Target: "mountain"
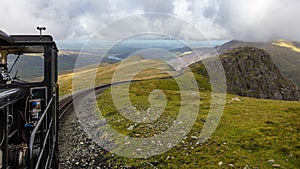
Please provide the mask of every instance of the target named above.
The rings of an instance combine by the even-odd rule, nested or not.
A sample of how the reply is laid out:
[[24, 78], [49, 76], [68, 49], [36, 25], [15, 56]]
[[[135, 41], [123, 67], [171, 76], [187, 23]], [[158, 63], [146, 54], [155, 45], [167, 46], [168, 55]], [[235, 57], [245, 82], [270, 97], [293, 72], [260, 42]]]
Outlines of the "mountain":
[[[221, 61], [223, 65], [226, 77], [227, 85], [227, 93], [235, 94], [243, 96], [268, 99], [281, 100], [300, 100], [300, 93], [298, 87], [292, 82], [283, 75], [281, 74], [280, 70], [277, 66], [273, 61], [271, 56], [265, 50], [252, 47], [239, 47], [225, 51], [220, 55]], [[192, 70], [197, 72], [207, 77], [207, 74], [201, 68], [203, 65], [201, 61], [192, 65], [191, 66]]]
[[283, 75], [293, 82], [299, 87], [300, 87], [300, 75], [299, 77], [300, 71], [300, 43], [298, 42], [292, 42], [285, 40], [280, 40], [273, 42], [249, 42], [234, 40], [232, 40], [216, 48], [219, 53], [223, 53], [232, 49], [239, 47], [250, 46], [258, 48], [263, 49], [269, 53], [272, 59], [278, 68], [279, 68]]

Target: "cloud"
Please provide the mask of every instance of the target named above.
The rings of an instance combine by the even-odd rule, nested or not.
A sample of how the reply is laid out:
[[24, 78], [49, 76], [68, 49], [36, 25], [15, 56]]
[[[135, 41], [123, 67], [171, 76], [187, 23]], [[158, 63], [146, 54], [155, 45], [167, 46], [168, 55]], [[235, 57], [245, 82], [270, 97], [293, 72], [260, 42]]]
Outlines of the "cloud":
[[134, 2], [132, 3], [138, 4], [142, 8], [144, 12], [152, 12], [169, 13], [173, 13], [174, 9], [173, 0], [141, 0], [134, 0]]
[[46, 33], [51, 33], [58, 39], [70, 39], [86, 38], [89, 36], [99, 28], [112, 21], [123, 17], [129, 15], [142, 12], [138, 7], [132, 8], [128, 4], [117, 1], [104, 0], [98, 1], [64, 0], [66, 1], [56, 0], [43, 1], [29, 0], [24, 1], [12, 0], [2, 2], [0, 6], [0, 12], [1, 23], [0, 28], [9, 34], [37, 34], [38, 32], [36, 29], [37, 26], [46, 26], [47, 28]]
[[259, 40], [279, 38], [280, 37], [297, 40], [300, 40], [300, 35], [297, 30], [300, 28], [300, 23], [296, 21], [299, 19], [300, 13], [299, 8], [300, 2], [296, 0], [253, 0], [249, 1], [241, 0], [230, 0], [221, 2], [220, 6], [220, 10], [218, 16], [217, 24], [222, 26], [231, 33], [230, 35], [238, 38], [245, 39]]
[[[190, 23], [201, 31], [206, 36], [211, 39], [235, 39], [264, 41], [279, 38], [285, 38], [300, 41], [300, 24], [298, 20], [300, 16], [300, 10], [297, 9], [300, 5], [300, 1], [296, 0], [195, 0], [167, 0], [163, 1], [157, 0], [127, 0], [122, 1], [114, 0], [89, 1], [73, 0], [51, 0], [47, 1], [25, 0], [23, 1], [13, 0], [1, 2], [0, 8], [0, 12], [1, 23], [0, 28], [10, 34], [38, 34], [35, 26], [47, 26], [46, 34], [51, 34], [57, 39], [81, 39], [86, 38], [103, 26], [124, 17], [139, 14], [143, 14], [149, 12], [157, 12], [174, 15]], [[142, 31], [154, 31], [160, 30], [167, 32], [175, 33], [182, 38], [192, 39], [194, 34], [191, 30], [191, 25], [186, 25], [179, 24], [173, 21], [163, 20], [146, 15], [132, 21], [125, 26], [116, 27], [113, 29], [118, 35], [118, 32], [129, 32], [138, 29]]]

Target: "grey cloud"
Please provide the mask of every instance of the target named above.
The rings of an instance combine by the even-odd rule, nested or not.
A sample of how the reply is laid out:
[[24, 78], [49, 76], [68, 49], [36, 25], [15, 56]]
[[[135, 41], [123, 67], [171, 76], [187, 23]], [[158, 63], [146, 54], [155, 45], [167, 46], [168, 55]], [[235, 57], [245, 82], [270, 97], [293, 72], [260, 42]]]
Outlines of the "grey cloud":
[[136, 0], [135, 2], [143, 7], [144, 11], [147, 12], [154, 12], [169, 13], [173, 13], [174, 6], [173, 5], [174, 0], [142, 0]]
[[[99, 29], [109, 23], [127, 16], [149, 12], [159, 12], [174, 15], [186, 20], [196, 27], [210, 38], [253, 40], [270, 40], [276, 38], [285, 38], [300, 41], [300, 35], [298, 32], [300, 29], [300, 24], [298, 20], [300, 16], [300, 10], [297, 9], [300, 5], [300, 1], [296, 0], [196, 0], [167, 0], [163, 1], [155, 0], [133, 0], [129, 1], [109, 0], [94, 0], [90, 1], [72, 0], [55, 0], [45, 1], [27, 0], [25, 1], [12, 0], [1, 2], [0, 8], [0, 12], [1, 23], [0, 28], [10, 34], [20, 33], [38, 33], [34, 28], [39, 25], [48, 27], [46, 33], [51, 33], [58, 39], [75, 39], [86, 38]], [[131, 21], [132, 26], [126, 27], [117, 27], [113, 29], [117, 32], [125, 32], [134, 29], [138, 29], [150, 31], [157, 30], [175, 32], [183, 38], [192, 38], [193, 34], [187, 26], [176, 24], [147, 15], [135, 21]]]
[[220, 1], [220, 8], [216, 22], [230, 32], [230, 36], [241, 39], [250, 40], [272, 40], [278, 38], [285, 38], [293, 40], [300, 40], [300, 34], [297, 32], [300, 28], [300, 23], [296, 21], [300, 18], [300, 12], [297, 8], [300, 6], [300, 2], [297, 0], [254, 0], [250, 1], [240, 0], [228, 0], [226, 1]]

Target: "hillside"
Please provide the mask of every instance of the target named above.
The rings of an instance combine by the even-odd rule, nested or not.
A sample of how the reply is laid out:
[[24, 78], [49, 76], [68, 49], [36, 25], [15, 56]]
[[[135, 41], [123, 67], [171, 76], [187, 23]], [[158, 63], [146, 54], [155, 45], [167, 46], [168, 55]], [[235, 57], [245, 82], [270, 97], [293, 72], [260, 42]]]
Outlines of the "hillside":
[[[72, 92], [72, 87], [73, 77], [75, 76], [77, 80], [75, 80], [77, 88], [76, 90], [90, 87], [94, 84], [88, 84], [87, 82], [95, 80], [95, 85], [101, 85], [111, 83], [113, 76], [116, 71], [121, 72], [122, 76], [118, 78], [115, 82], [125, 81], [132, 80], [131, 75], [136, 73], [145, 68], [145, 64], [146, 65], [157, 69], [147, 69], [141, 72], [132, 79], [139, 80], [161, 78], [168, 77], [171, 75], [176, 75], [180, 72], [175, 71], [172, 67], [161, 61], [156, 59], [144, 59], [143, 57], [135, 55], [137, 56], [132, 56], [127, 58], [121, 62], [119, 62], [112, 64], [103, 64], [98, 67], [98, 65], [94, 65], [84, 66], [71, 73], [67, 73], [59, 76], [60, 95], [63, 95]], [[92, 80], [94, 74], [96, 74], [96, 78]]]
[[299, 87], [300, 87], [300, 75], [299, 77], [300, 71], [300, 52], [298, 52], [300, 46], [298, 42], [292, 42], [285, 40], [280, 40], [273, 42], [249, 42], [234, 40], [232, 40], [218, 47], [217, 50], [219, 53], [223, 53], [232, 49], [239, 47], [251, 46], [263, 49], [269, 53], [277, 67], [279, 68], [283, 75], [289, 79], [293, 82]]
[[282, 39], [281, 39], [276, 42], [271, 43], [274, 45], [276, 45], [282, 47], [284, 47], [292, 50], [296, 52], [300, 53], [300, 48], [292, 42], [287, 41]]
[[[283, 76], [277, 66], [273, 62], [271, 56], [266, 52], [264, 50], [252, 47], [240, 47], [224, 52], [220, 56], [224, 69], [226, 77], [227, 85], [227, 92], [243, 96], [268, 99], [281, 100], [300, 100], [300, 93], [298, 87], [289, 80]], [[200, 68], [203, 67], [202, 62], [191, 65], [192, 70], [201, 74], [206, 74], [205, 70]]]
[[[200, 87], [200, 109], [192, 129], [182, 141], [165, 153], [148, 158], [135, 159], [122, 157], [100, 150], [98, 158], [104, 159], [114, 168], [176, 168], [180, 167], [185, 168], [271, 168], [276, 165], [282, 168], [298, 168], [300, 159], [299, 139], [300, 135], [299, 113], [300, 102], [250, 98], [227, 94], [225, 109], [221, 120], [214, 134], [203, 144], [197, 144], [202, 128], [206, 120], [211, 105], [211, 94], [208, 79], [205, 75], [205, 69], [201, 63], [197, 63], [190, 66]], [[170, 76], [166, 72], [177, 73], [157, 60], [153, 61], [146, 60], [139, 56], [135, 56], [127, 60], [128, 62], [119, 68], [125, 74], [136, 70], [128, 68], [136, 68], [148, 64], [158, 67], [163, 71], [147, 71], [141, 72], [134, 78], [144, 78], [144, 81], [130, 84], [129, 92], [130, 100], [137, 110], [147, 113], [151, 103], [149, 96], [153, 90], [160, 89], [165, 93], [167, 101], [166, 108], [157, 120], [147, 123], [136, 123], [126, 118], [119, 112], [114, 104], [111, 89], [107, 89], [97, 97], [98, 108], [108, 124], [118, 132], [130, 137], [139, 138], [151, 137], [162, 133], [172, 126], [182, 105], [180, 91], [174, 79], [159, 80], [155, 78]], [[241, 81], [243, 77], [249, 78], [257, 76], [262, 85], [273, 90], [273, 81], [280, 80], [278, 84], [293, 88], [292, 84], [282, 76], [271, 60], [269, 55], [261, 49], [245, 47], [232, 50], [221, 56], [222, 63], [233, 62], [230, 66], [224, 66], [226, 72], [230, 72], [229, 79], [229, 85], [234, 89], [235, 84], [234, 75], [240, 79], [242, 88], [252, 80]], [[109, 83], [119, 63], [98, 67], [84, 67], [79, 70], [83, 82], [93, 71], [97, 71], [96, 83]], [[70, 89], [71, 78], [74, 74], [60, 75], [61, 90]], [[79, 167], [75, 162], [81, 158], [69, 162]], [[131, 111], [130, 106], [124, 111]], [[124, 83], [118, 87], [126, 87]], [[244, 67], [249, 70], [245, 73]], [[117, 148], [129, 145], [125, 144]], [[277, 78], [272, 78], [275, 74]], [[124, 76], [124, 80], [129, 77]], [[151, 76], [151, 80], [146, 78]], [[278, 89], [275, 82], [276, 91]], [[160, 101], [161, 97], [156, 99]]]
[[[196, 144], [210, 108], [210, 93], [206, 90], [200, 90], [200, 109], [196, 120], [191, 131], [187, 135], [187, 136], [174, 147], [165, 153], [148, 158], [135, 159], [117, 156], [110, 153], [103, 153], [103, 157], [107, 159], [112, 166], [118, 168], [178, 168], [179, 165], [182, 168], [257, 168], [271, 169], [274, 164], [281, 165], [281, 168], [296, 168], [300, 166], [300, 158], [299, 141], [300, 135], [299, 120], [300, 102], [293, 102], [279, 101], [241, 97], [238, 98], [234, 95], [227, 95], [225, 109], [221, 120], [216, 130], [207, 142], [200, 144]], [[178, 113], [181, 107], [180, 92], [176, 83], [173, 79], [166, 80], [149, 80], [130, 84], [130, 100], [137, 110], [144, 112], [151, 106], [149, 99], [149, 93], [155, 89], [161, 89], [166, 95], [167, 101], [167, 105], [164, 111], [159, 118], [151, 123], [136, 123], [129, 120], [120, 114], [114, 105], [110, 89], [108, 89], [98, 97], [98, 106], [106, 120], [108, 124], [118, 132], [130, 137], [139, 138], [147, 138], [157, 134], [161, 134], [174, 124], [174, 120], [178, 117]], [[200, 85], [205, 84], [203, 76]], [[201, 75], [195, 74], [200, 79]], [[159, 143], [156, 147], [160, 148]], [[120, 147], [129, 145], [120, 145]]]
[[[82, 54], [80, 51], [68, 50], [61, 50], [60, 52], [59, 50], [58, 63], [59, 74], [64, 74], [68, 73], [73, 72], [74, 68], [75, 65], [79, 55], [80, 53], [81, 59], [81, 65], [77, 65], [77, 67], [82, 67], [92, 65], [99, 62], [99, 54], [93, 53], [94, 52], [86, 53], [82, 52]], [[111, 59], [105, 58], [104, 57], [102, 61], [106, 63], [114, 63], [115, 61]]]

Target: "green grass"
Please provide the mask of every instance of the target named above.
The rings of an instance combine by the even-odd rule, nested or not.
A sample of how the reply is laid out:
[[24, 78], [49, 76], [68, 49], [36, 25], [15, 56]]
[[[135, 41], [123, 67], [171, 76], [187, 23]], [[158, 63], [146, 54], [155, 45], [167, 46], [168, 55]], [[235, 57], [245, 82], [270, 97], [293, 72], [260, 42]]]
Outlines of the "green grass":
[[[104, 159], [108, 159], [107, 162], [112, 164], [117, 168], [123, 167], [144, 168], [232, 168], [227, 164], [232, 164], [237, 168], [243, 168], [247, 166], [250, 168], [273, 168], [267, 161], [273, 159], [284, 168], [300, 168], [300, 102], [275, 101], [242, 97], [238, 97], [243, 101], [237, 102], [231, 100], [235, 95], [227, 95], [226, 106], [221, 120], [216, 130], [209, 140], [202, 144], [197, 144], [198, 139], [194, 138], [199, 136], [210, 107], [210, 86], [204, 65], [199, 64], [191, 65], [191, 69], [195, 72], [194, 76], [200, 89], [200, 109], [197, 118], [193, 127], [184, 140], [165, 153], [145, 159], [136, 159], [121, 157], [108, 153]], [[154, 90], [159, 89], [163, 91], [167, 100], [165, 111], [161, 115], [160, 117], [148, 123], [135, 123], [120, 114], [114, 105], [110, 89], [105, 90], [98, 98], [98, 105], [103, 115], [111, 126], [118, 132], [131, 137], [138, 138], [150, 137], [161, 134], [173, 125], [173, 122], [178, 116], [181, 104], [180, 100], [181, 96], [178, 85], [174, 79], [160, 80], [155, 80], [155, 78], [164, 77], [168, 77], [168, 74], [161, 74], [165, 71], [151, 70], [147, 70], [138, 74], [134, 79], [145, 79], [143, 81], [130, 84], [129, 96], [132, 104], [137, 110], [146, 112], [150, 105], [149, 96]], [[97, 75], [96, 84], [102, 84], [109, 83], [118, 64], [97, 68], [89, 67], [81, 72], [84, 79], [89, 77], [90, 71], [97, 71]], [[65, 94], [71, 91], [73, 73], [60, 76], [61, 94]], [[187, 86], [191, 85], [186, 76], [180, 76], [176, 80], [183, 82]], [[158, 62], [152, 62], [149, 64], [158, 65], [168, 71], [168, 68]], [[130, 108], [124, 100], [123, 105], [124, 110]], [[163, 102], [163, 99], [154, 96], [156, 101]], [[140, 63], [136, 61], [127, 63], [130, 65]], [[134, 71], [123, 67], [124, 71]], [[114, 86], [121, 89], [125, 85]], [[125, 95], [120, 89], [118, 94]], [[129, 126], [134, 126], [132, 130], [128, 130]], [[217, 164], [222, 161], [222, 166]], [[171, 74], [179, 74], [175, 72]], [[126, 152], [129, 154], [133, 152]]]
[[[199, 75], [195, 75], [200, 87], [203, 86], [204, 90], [200, 90], [201, 102], [201, 108], [198, 114], [195, 124], [184, 140], [167, 152], [156, 156], [145, 159], [135, 159], [116, 156], [108, 154], [108, 162], [120, 167], [155, 168], [232, 168], [227, 164], [232, 164], [237, 168], [244, 168], [245, 166], [263, 168], [273, 168], [267, 161], [273, 159], [284, 168], [300, 168], [300, 102], [275, 101], [251, 98], [239, 97], [242, 101], [230, 101], [235, 95], [227, 95], [227, 99], [224, 113], [217, 129], [208, 141], [202, 144], [197, 144], [197, 140], [194, 136], [199, 137], [202, 128], [210, 107], [210, 100], [209, 85], [205, 77]], [[132, 104], [139, 110], [146, 110], [150, 105], [148, 98], [149, 93], [155, 89], [159, 89], [163, 90], [168, 101], [166, 108], [159, 118], [151, 123], [134, 123], [121, 115], [116, 109], [113, 103], [110, 88], [98, 97], [98, 105], [103, 115], [112, 127], [119, 132], [129, 136], [138, 138], [149, 137], [167, 130], [177, 116], [181, 105], [179, 88], [174, 79], [168, 80], [148, 80], [131, 84], [129, 93]], [[133, 130], [127, 130], [131, 124], [135, 126]], [[222, 160], [222, 166], [217, 165]]]

